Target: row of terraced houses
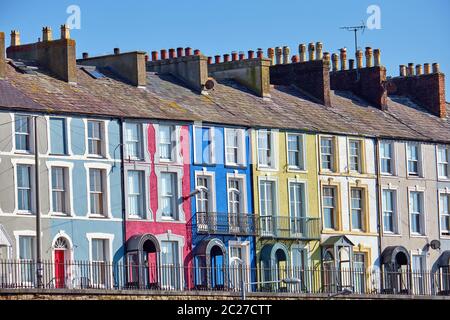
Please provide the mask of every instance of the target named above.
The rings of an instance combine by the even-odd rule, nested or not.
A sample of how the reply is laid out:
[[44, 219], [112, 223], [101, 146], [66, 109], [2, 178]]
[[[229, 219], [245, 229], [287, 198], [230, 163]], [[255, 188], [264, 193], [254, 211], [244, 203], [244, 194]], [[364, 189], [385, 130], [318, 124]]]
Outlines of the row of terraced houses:
[[388, 77], [378, 49], [366, 48], [348, 60], [346, 48], [332, 54], [324, 51], [320, 42], [300, 45], [293, 56], [287, 46], [207, 57], [198, 50], [180, 48], [150, 52], [150, 57], [141, 51], [121, 53], [117, 47], [112, 54], [92, 57], [85, 53], [76, 60], [75, 42], [63, 24], [60, 39], [53, 39], [51, 27], [44, 27], [41, 42], [21, 45], [19, 31], [11, 31], [11, 45], [5, 50], [5, 34], [0, 32], [0, 287], [119, 288], [182, 290], [225, 290], [319, 292], [339, 292], [346, 289], [360, 293], [450, 294], [450, 124], [445, 97], [445, 79], [437, 64], [400, 65], [400, 76]]

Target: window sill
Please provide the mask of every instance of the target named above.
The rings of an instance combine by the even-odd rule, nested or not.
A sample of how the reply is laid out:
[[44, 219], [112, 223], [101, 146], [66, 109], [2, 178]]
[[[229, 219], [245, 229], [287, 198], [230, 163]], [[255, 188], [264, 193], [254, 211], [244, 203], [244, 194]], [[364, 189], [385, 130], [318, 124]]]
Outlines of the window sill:
[[410, 233], [410, 237], [413, 238], [428, 238], [427, 236], [422, 234], [418, 234]]
[[450, 182], [450, 177], [438, 177], [438, 181]]
[[299, 173], [303, 173], [305, 174], [309, 172], [305, 169], [300, 168], [296, 167], [288, 167], [287, 170], [287, 172]]
[[14, 152], [15, 154], [26, 155], [34, 155], [34, 152], [30, 151], [20, 150], [15, 150]]
[[101, 219], [108, 219], [109, 217], [105, 215], [95, 214], [88, 214], [88, 218]]
[[383, 231], [383, 235], [381, 236], [390, 237], [401, 237], [402, 235], [398, 233], [392, 232]]
[[72, 215], [67, 213], [57, 212], [49, 212], [49, 216], [60, 217], [71, 217]]
[[106, 157], [102, 155], [91, 154], [87, 154], [87, 158], [98, 159], [106, 159]]
[[35, 216], [35, 213], [34, 212], [26, 211], [16, 211], [15, 213], [16, 215], [27, 216]]
[[243, 169], [247, 167], [246, 165], [242, 164], [235, 164], [231, 163], [227, 163], [226, 162], [225, 167], [239, 169]]

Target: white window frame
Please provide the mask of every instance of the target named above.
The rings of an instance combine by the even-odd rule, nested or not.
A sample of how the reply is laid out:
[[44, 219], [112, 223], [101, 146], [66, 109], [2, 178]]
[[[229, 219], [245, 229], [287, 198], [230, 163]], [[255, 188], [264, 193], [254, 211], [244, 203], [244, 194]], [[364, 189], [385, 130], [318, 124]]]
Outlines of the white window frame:
[[[450, 180], [450, 146], [448, 145], [437, 145], [436, 149], [437, 165], [437, 171], [438, 179], [441, 180]], [[445, 162], [441, 161], [440, 156], [439, 157], [441, 148], [446, 150], [447, 157], [447, 161]], [[443, 165], [447, 167], [447, 175], [445, 176], [441, 176], [439, 171], [439, 167]]]
[[[47, 133], [48, 151], [47, 155], [49, 155], [57, 157], [61, 157], [68, 156], [72, 155], [71, 144], [71, 140], [70, 127], [71, 119], [70, 117], [52, 116], [45, 116], [47, 129]], [[51, 152], [52, 145], [51, 142], [51, 137], [52, 133], [51, 128], [51, 120], [54, 119], [63, 119], [64, 121], [65, 133], [65, 142], [64, 140], [66, 152], [63, 154], [55, 154]]]
[[[109, 121], [96, 119], [83, 119], [85, 126], [85, 156], [89, 158], [104, 158], [109, 159], [109, 150], [108, 145], [109, 147], [108, 131], [108, 127]], [[101, 136], [100, 141], [101, 149], [101, 153], [100, 155], [96, 154], [91, 154], [89, 151], [89, 139], [88, 132], [89, 132], [88, 128], [89, 122], [96, 122], [100, 123], [100, 132]]]
[[[183, 262], [184, 256], [183, 254], [186, 241], [186, 240], [183, 236], [174, 234], [169, 230], [165, 233], [155, 235], [156, 238], [161, 246], [162, 241], [171, 241], [178, 242], [178, 264], [181, 269], [184, 265]], [[180, 282], [180, 289], [184, 288], [184, 272], [180, 272], [179, 276]], [[159, 279], [161, 279], [161, 275], [159, 273]]]
[[[382, 187], [381, 190], [381, 195], [382, 201], [381, 205], [382, 213], [382, 221], [383, 225], [382, 226], [383, 234], [390, 235], [399, 235], [400, 233], [399, 213], [398, 208], [398, 189], [387, 186], [388, 187]], [[384, 193], [385, 191], [392, 192], [393, 194], [393, 208], [392, 217], [393, 227], [393, 231], [391, 231], [385, 230], [384, 226], [385, 216], [384, 211], [385, 213], [385, 209], [383, 205], [383, 199]]]
[[[381, 140], [379, 146], [379, 153], [380, 157], [379, 162], [379, 171], [381, 175], [384, 175], [391, 176], [396, 174], [395, 162], [396, 164], [395, 157], [395, 144], [393, 141], [385, 140]], [[388, 158], [384, 157], [381, 153], [381, 145], [384, 144], [389, 144], [390, 146], [391, 154], [390, 158]], [[382, 169], [382, 160], [385, 159], [389, 159], [391, 164], [391, 172], [383, 172]]]
[[[231, 264], [235, 261], [239, 261], [244, 267], [246, 274], [246, 278], [248, 283], [250, 281], [251, 271], [250, 249], [250, 242], [248, 241], [243, 241], [229, 240], [228, 245], [228, 260], [229, 266], [231, 269]], [[240, 248], [241, 252], [245, 252], [244, 257], [244, 261], [240, 258], [231, 256], [232, 248]], [[241, 277], [240, 273], [238, 277]], [[250, 284], [248, 286], [250, 289]]]
[[[349, 205], [350, 209], [349, 222], [352, 231], [361, 232], [366, 232], [365, 227], [365, 221], [368, 217], [367, 216], [367, 212], [366, 195], [365, 193], [367, 192], [366, 188], [362, 187], [355, 186], [351, 186], [349, 189], [349, 201], [350, 199]], [[360, 191], [361, 195], [360, 201], [361, 203], [361, 207], [357, 209], [352, 207], [352, 192], [355, 188], [356, 189]], [[359, 210], [361, 215], [361, 228], [355, 228], [353, 225], [353, 209]]]
[[[14, 203], [15, 205], [13, 214], [26, 215], [34, 215], [36, 211], [36, 206], [35, 204], [36, 200], [35, 195], [36, 197], [36, 192], [35, 169], [34, 171], [35, 165], [35, 160], [30, 158], [31, 159], [21, 158], [11, 158], [11, 162], [13, 166], [14, 186]], [[30, 166], [31, 200], [31, 211], [23, 210], [18, 210], [18, 190], [17, 169], [17, 165], [26, 165]]]
[[[216, 163], [215, 154], [215, 128], [214, 126], [210, 126], [194, 125], [193, 128], [193, 146], [194, 164], [201, 165], [213, 165]], [[197, 144], [200, 142], [201, 144], [201, 149], [203, 153], [203, 137], [200, 137], [200, 141], [199, 142], [197, 139], [197, 132], [196, 134], [197, 129], [203, 130], [200, 129], [208, 129], [210, 142], [210, 163], [203, 163], [203, 156], [202, 154], [201, 159], [198, 159], [197, 150]]]
[[[109, 173], [111, 170], [111, 165], [107, 164], [99, 163], [93, 163], [89, 162], [84, 164], [86, 172], [86, 180], [87, 202], [87, 217], [92, 218], [112, 218], [111, 210], [110, 197], [110, 182]], [[90, 193], [90, 179], [89, 170], [91, 169], [98, 169], [102, 170], [104, 184], [103, 186], [103, 190], [104, 214], [91, 214]]]
[[[286, 132], [286, 159], [287, 167], [289, 171], [306, 171], [306, 150], [305, 146], [306, 142], [305, 141], [306, 139], [305, 134], [299, 133], [290, 132]], [[298, 152], [298, 156], [299, 166], [293, 165], [292, 166], [289, 162], [290, 157], [289, 156], [290, 149], [289, 148], [289, 136], [294, 136], [298, 138], [300, 140], [298, 144], [299, 148], [296, 152]]]
[[[141, 170], [137, 168], [133, 169], [135, 168], [126, 170], [126, 187], [127, 205], [126, 203], [127, 218], [132, 219], [145, 219], [147, 215], [147, 195], [146, 197], [147, 192], [146, 179], [147, 175], [145, 170]], [[142, 204], [142, 212], [138, 215], [130, 213], [130, 201], [129, 203], [130, 195], [130, 188], [129, 184], [130, 172], [137, 172], [139, 176], [140, 180], [140, 187], [141, 191], [140, 195]]]
[[240, 210], [239, 214], [244, 214], [248, 213], [247, 195], [246, 176], [245, 174], [231, 173], [227, 173], [226, 185], [227, 193], [227, 205], [228, 213], [232, 212], [231, 211], [230, 206], [230, 195], [229, 182], [232, 178], [238, 180], [241, 188], [241, 190], [239, 190], [240, 194]]
[[[89, 259], [90, 271], [89, 273], [91, 277], [93, 273], [92, 266], [93, 259], [92, 254], [92, 240], [105, 240], [107, 241], [108, 249], [107, 247], [108, 256], [106, 262], [107, 265], [111, 265], [113, 260], [113, 248], [114, 234], [104, 233], [86, 233], [86, 237], [88, 241]], [[113, 272], [108, 272], [109, 274], [109, 283], [113, 285]], [[108, 271], [112, 271], [112, 268], [107, 268]]]
[[[241, 128], [224, 128], [224, 151], [225, 165], [232, 167], [242, 167], [246, 166], [246, 131]], [[228, 142], [229, 144], [228, 137], [228, 132], [235, 131], [237, 136], [237, 144], [236, 148], [237, 160], [236, 162], [232, 162], [228, 161], [227, 153], [228, 147], [229, 149]]]
[[[171, 166], [173, 167], [165, 166], [155, 166], [155, 173], [157, 178], [158, 198], [158, 208], [156, 212], [156, 222], [185, 223], [185, 214], [183, 206], [184, 201], [179, 201], [177, 200], [183, 196], [182, 190], [183, 184], [182, 180], [183, 180], [184, 171], [183, 167], [177, 166]], [[175, 202], [177, 206], [177, 218], [175, 219], [168, 217], [163, 217], [162, 213], [161, 198], [161, 190], [162, 186], [161, 179], [161, 173], [174, 173], [176, 177], [175, 185], [177, 194], [176, 195], [177, 198]]]
[[[406, 145], [406, 162], [407, 176], [410, 177], [414, 178], [423, 177], [422, 165], [423, 161], [422, 156], [422, 147], [420, 143], [414, 142], [408, 142], [404, 145]], [[413, 161], [417, 161], [417, 174], [411, 172], [409, 164], [410, 160], [409, 155], [409, 146], [414, 144], [417, 148], [418, 155], [418, 159], [416, 160], [411, 160]]]
[[[16, 248], [16, 257], [17, 261], [21, 261], [20, 256], [20, 237], [33, 237], [34, 239], [33, 257], [32, 261], [36, 259], [36, 253], [37, 255], [36, 248], [37, 250], [36, 244], [37, 246], [36, 240], [37, 242], [36, 235], [36, 231], [32, 230], [17, 230], [13, 232], [15, 240]], [[18, 280], [24, 284], [24, 285], [29, 286], [33, 285], [33, 283], [27, 281], [23, 281], [20, 267], [17, 269], [19, 269], [18, 276], [20, 280]], [[36, 274], [33, 274], [34, 279], [35, 278]], [[29, 259], [25, 260], [29, 262]], [[42, 237], [42, 232], [41, 235]]]
[[[339, 221], [338, 222], [339, 210], [339, 190], [337, 185], [331, 185], [323, 184], [321, 187], [321, 195], [322, 211], [323, 229], [326, 230], [332, 230], [334, 231], [338, 229]], [[326, 188], [331, 188], [334, 190], [333, 193], [334, 198], [333, 215], [333, 226], [334, 227], [330, 228], [325, 225], [325, 208], [330, 208], [329, 206], [325, 206], [324, 201], [324, 189]]]
[[[178, 133], [177, 126], [167, 123], [161, 123], [157, 125], [154, 125], [155, 129], [155, 135], [157, 138], [157, 148], [156, 153], [158, 160], [160, 163], [164, 163], [177, 162], [177, 149]], [[161, 127], [165, 127], [169, 128], [170, 132], [169, 131], [170, 137], [170, 158], [162, 158], [161, 155], [161, 136], [160, 131]]]
[[[364, 150], [363, 152], [364, 145], [364, 141], [360, 139], [354, 138], [349, 138], [347, 139], [348, 147], [348, 171], [354, 173], [362, 173], [364, 172], [363, 163], [364, 159], [363, 158]], [[358, 145], [357, 155], [352, 155], [351, 152], [351, 143], [355, 141]], [[356, 170], [351, 168], [352, 163], [352, 159], [353, 157], [357, 157], [357, 161], [356, 165], [359, 167]]]
[[[416, 188], [408, 188], [408, 214], [409, 228], [409, 232], [411, 237], [426, 237], [426, 215], [425, 210], [426, 206], [425, 203], [426, 199], [425, 194], [425, 189], [414, 187]], [[412, 192], [416, 192], [420, 194], [421, 194], [421, 202], [420, 223], [420, 233], [414, 232], [412, 230], [412, 211], [411, 194]]]
[[[72, 162], [60, 161], [47, 161], [46, 164], [48, 171], [49, 184], [50, 188], [49, 197], [50, 202], [49, 209], [49, 215], [62, 216], [74, 216], [73, 193], [72, 183], [73, 179], [73, 169], [74, 165]], [[52, 169], [54, 167], [60, 167], [64, 169], [65, 181], [64, 180], [65, 185], [66, 201], [66, 213], [56, 212], [53, 209], [53, 202]]]
[[[450, 206], [450, 188], [445, 188], [447, 189], [442, 189], [438, 191], [439, 199], [438, 198], [439, 210], [439, 224], [440, 236], [443, 238], [450, 238], [450, 224], [449, 226], [449, 230], [446, 230], [446, 233], [443, 232], [442, 226], [442, 222], [443, 210], [441, 199], [442, 196], [446, 196], [449, 198], [447, 201], [449, 202], [449, 206]], [[448, 216], [450, 220], [450, 208], [448, 208], [449, 212], [444, 215]]]
[[[328, 135], [320, 135], [319, 138], [319, 159], [320, 171], [327, 172], [337, 172], [338, 170], [337, 165], [338, 167], [337, 154], [338, 142], [337, 137]], [[331, 169], [325, 168], [323, 167], [322, 154], [323, 156], [322, 147], [322, 139], [327, 139], [331, 141], [331, 150], [330, 157]]]
[[[277, 169], [278, 165], [278, 160], [277, 162], [278, 154], [278, 130], [270, 129], [257, 129], [256, 132], [256, 142], [257, 150], [256, 148], [257, 164], [258, 170], [264, 170], [273, 171]], [[260, 133], [268, 133], [270, 140], [268, 143], [270, 144], [270, 151], [270, 155], [268, 159], [269, 164], [261, 164], [259, 154], [260, 156], [260, 148], [259, 137]]]
[[[209, 204], [210, 212], [216, 212], [216, 197], [215, 176], [215, 172], [204, 170], [206, 171], [195, 171], [194, 175], [196, 188], [198, 188], [197, 181], [198, 177], [204, 177], [208, 178], [210, 183], [210, 187], [208, 191], [208, 200]], [[196, 211], [199, 212], [197, 206], [197, 197], [195, 197]]]
[[[22, 154], [33, 154], [35, 150], [34, 139], [34, 124], [33, 115], [20, 113], [11, 113], [12, 123], [12, 135], [13, 139], [12, 144], [12, 151], [13, 153]], [[20, 150], [16, 148], [16, 116], [21, 116], [28, 117], [28, 127], [29, 131], [27, 135], [28, 135], [28, 138], [29, 150]]]
[[[144, 160], [144, 124], [140, 122], [135, 122], [129, 121], [131, 122], [125, 122], [124, 125], [123, 131], [123, 135], [125, 138], [125, 151], [126, 159], [133, 160]], [[137, 125], [138, 137], [139, 140], [135, 141], [131, 141], [132, 144], [133, 143], [137, 144], [138, 148], [138, 154], [136, 158], [136, 156], [132, 156], [129, 154], [128, 145], [130, 141], [128, 140], [127, 129], [127, 125]]]

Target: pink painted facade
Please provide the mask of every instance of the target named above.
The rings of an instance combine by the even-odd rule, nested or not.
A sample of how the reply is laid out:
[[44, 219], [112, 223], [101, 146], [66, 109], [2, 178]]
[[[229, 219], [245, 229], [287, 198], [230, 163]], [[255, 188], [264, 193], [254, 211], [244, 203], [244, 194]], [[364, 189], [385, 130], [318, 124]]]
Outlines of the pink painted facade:
[[[176, 264], [186, 269], [190, 269], [192, 249], [191, 205], [190, 192], [190, 165], [189, 126], [170, 123], [139, 123], [142, 134], [142, 145], [145, 146], [142, 159], [136, 160], [130, 160], [125, 151], [125, 185], [127, 185], [127, 174], [132, 170], [139, 170], [145, 173], [145, 205], [143, 209], [143, 214], [138, 217], [130, 214], [129, 206], [127, 205], [126, 235], [127, 245], [126, 251], [129, 251], [130, 238], [137, 238], [152, 237], [152, 242], [158, 242], [157, 247], [164, 251], [162, 242], [176, 243], [178, 249]], [[173, 179], [172, 185], [175, 201], [176, 217], [170, 217], [164, 216], [162, 204], [167, 199], [161, 199], [164, 193], [161, 176], [168, 172]], [[161, 158], [160, 143], [164, 140], [161, 126], [171, 127], [171, 160]], [[148, 255], [148, 263], [154, 263], [164, 261], [161, 251], [152, 256]], [[192, 284], [189, 274], [185, 272], [183, 283]], [[141, 243], [140, 253], [146, 256], [148, 252]], [[127, 136], [127, 128], [125, 124], [125, 141]]]

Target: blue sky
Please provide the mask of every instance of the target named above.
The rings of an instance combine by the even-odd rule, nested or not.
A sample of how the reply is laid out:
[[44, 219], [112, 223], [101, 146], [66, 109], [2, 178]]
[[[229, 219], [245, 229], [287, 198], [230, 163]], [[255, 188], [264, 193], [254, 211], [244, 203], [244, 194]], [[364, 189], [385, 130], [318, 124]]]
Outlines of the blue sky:
[[[444, 73], [450, 76], [450, 18], [450, 0], [421, 1], [417, 0], [369, 0], [313, 1], [289, 0], [279, 1], [271, 0], [209, 1], [191, 0], [187, 1], [175, 0], [167, 1], [159, 0], [138, 1], [76, 0], [30, 1], [20, 0], [10, 1], [2, 0], [0, 15], [0, 30], [8, 34], [12, 28], [20, 31], [22, 43], [35, 42], [41, 35], [41, 28], [46, 25], [53, 27], [55, 37], [59, 37], [59, 26], [65, 22], [69, 15], [66, 10], [69, 5], [78, 5], [81, 10], [81, 30], [72, 30], [71, 35], [77, 42], [77, 56], [86, 51], [91, 55], [111, 53], [114, 47], [120, 47], [122, 51], [137, 50], [148, 51], [188, 46], [199, 49], [206, 55], [222, 54], [227, 52], [279, 46], [290, 45], [292, 55], [297, 49], [299, 43], [323, 41], [324, 51], [335, 52], [342, 47], [348, 47], [350, 57], [354, 55], [353, 33], [338, 29], [340, 26], [357, 25], [369, 17], [366, 11], [369, 5], [378, 5], [381, 10], [381, 30], [367, 30], [360, 36], [359, 47], [369, 46], [381, 49], [382, 63], [388, 68], [388, 75], [398, 75], [398, 64], [434, 62], [439, 62]], [[450, 81], [447, 78], [446, 93], [449, 101]]]

